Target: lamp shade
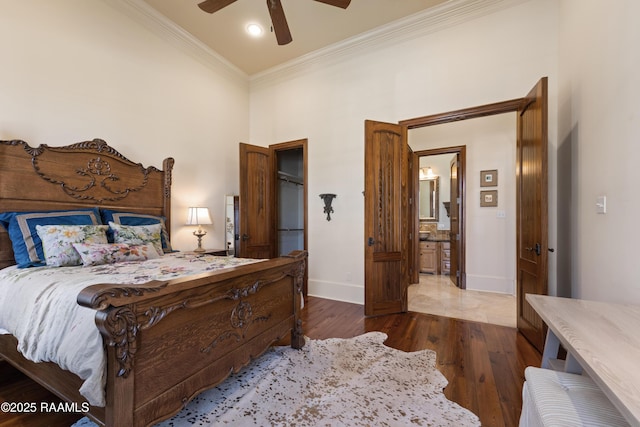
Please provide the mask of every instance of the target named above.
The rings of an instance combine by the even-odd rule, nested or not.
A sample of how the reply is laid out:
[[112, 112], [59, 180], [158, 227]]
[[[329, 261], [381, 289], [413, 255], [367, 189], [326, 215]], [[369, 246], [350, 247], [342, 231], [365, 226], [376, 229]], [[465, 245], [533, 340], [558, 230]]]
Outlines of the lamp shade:
[[208, 225], [213, 224], [209, 213], [209, 209], [205, 207], [189, 207], [188, 210], [186, 225]]

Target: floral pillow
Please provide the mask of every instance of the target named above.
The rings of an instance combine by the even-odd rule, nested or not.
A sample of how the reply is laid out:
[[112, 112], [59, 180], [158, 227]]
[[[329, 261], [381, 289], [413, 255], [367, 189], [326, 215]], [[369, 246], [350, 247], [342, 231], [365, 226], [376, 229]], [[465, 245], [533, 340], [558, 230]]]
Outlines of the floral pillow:
[[140, 245], [150, 243], [155, 247], [159, 255], [163, 254], [161, 238], [162, 228], [161, 224], [140, 225], [134, 226], [117, 224], [109, 220], [109, 226], [113, 232], [114, 239], [114, 243], [125, 243], [131, 245]]
[[106, 232], [109, 226], [103, 225], [36, 225], [36, 231], [42, 243], [46, 265], [58, 267], [80, 265], [82, 260], [73, 246], [74, 243], [107, 243], [107, 239]]
[[160, 256], [153, 244], [131, 245], [123, 243], [99, 244], [75, 243], [73, 246], [81, 258], [83, 266], [90, 266], [131, 261], [144, 261], [150, 259], [159, 258]]
[[[103, 224], [108, 224], [110, 220], [117, 224], [128, 225], [146, 225], [160, 223], [162, 232], [162, 242], [163, 252], [166, 253], [174, 252], [172, 248], [168, 231], [166, 225], [165, 218], [161, 216], [122, 211], [117, 211], [101, 208], [100, 211]], [[108, 239], [112, 240], [112, 236], [108, 234]]]

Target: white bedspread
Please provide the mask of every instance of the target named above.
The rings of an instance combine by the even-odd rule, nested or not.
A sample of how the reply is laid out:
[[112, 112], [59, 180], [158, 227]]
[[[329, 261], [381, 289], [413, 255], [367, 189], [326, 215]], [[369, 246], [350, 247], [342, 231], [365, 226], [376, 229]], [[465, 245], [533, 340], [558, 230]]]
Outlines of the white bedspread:
[[85, 381], [79, 391], [92, 406], [105, 406], [104, 388], [105, 380], [105, 353], [101, 336], [94, 322], [95, 311], [77, 304], [76, 299], [81, 290], [89, 285], [98, 283], [133, 284], [145, 283], [151, 280], [164, 280], [254, 262], [259, 260], [224, 257], [187, 255], [178, 253], [143, 262], [132, 262], [89, 267], [41, 267], [18, 269], [14, 266], [0, 270], [0, 331], [14, 335], [18, 341], [18, 349], [26, 358], [35, 362], [49, 361], [57, 364], [64, 369], [74, 373]]

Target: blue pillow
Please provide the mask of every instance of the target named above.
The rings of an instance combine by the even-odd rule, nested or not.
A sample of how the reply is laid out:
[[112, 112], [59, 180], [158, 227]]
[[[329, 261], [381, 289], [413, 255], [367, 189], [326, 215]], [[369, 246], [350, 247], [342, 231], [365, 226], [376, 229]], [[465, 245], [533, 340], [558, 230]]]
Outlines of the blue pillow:
[[[105, 209], [100, 209], [103, 223], [107, 225], [110, 221], [121, 225], [135, 226], [144, 225], [161, 224], [161, 239], [163, 252], [168, 253], [173, 252], [168, 232], [166, 228], [164, 217], [130, 212], [124, 212]], [[113, 231], [109, 230], [107, 234], [109, 241], [113, 244]]]
[[8, 212], [0, 213], [0, 222], [7, 230], [11, 240], [16, 264], [21, 268], [46, 265], [42, 242], [36, 230], [36, 225], [101, 225], [100, 214], [98, 208], [58, 211], [20, 212]]

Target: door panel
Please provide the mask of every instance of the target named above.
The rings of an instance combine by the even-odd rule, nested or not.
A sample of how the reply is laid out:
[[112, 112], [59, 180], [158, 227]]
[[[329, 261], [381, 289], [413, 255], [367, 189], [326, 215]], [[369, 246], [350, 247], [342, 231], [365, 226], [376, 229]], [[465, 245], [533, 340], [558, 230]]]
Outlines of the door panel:
[[241, 232], [239, 256], [249, 258], [270, 258], [275, 257], [275, 247], [273, 237], [273, 220], [272, 203], [273, 175], [270, 156], [270, 149], [241, 143], [240, 148], [240, 228]]
[[548, 272], [548, 230], [547, 131], [547, 78], [542, 78], [523, 100], [518, 110], [517, 127], [516, 191], [517, 203], [517, 281], [518, 329], [538, 350], [542, 351], [546, 332], [542, 320], [526, 301], [524, 296], [528, 293], [537, 294], [547, 294]]
[[414, 284], [419, 283], [420, 261], [419, 238], [419, 163], [420, 157], [409, 148], [409, 158], [408, 162], [409, 168], [409, 196], [410, 200], [409, 205], [409, 213], [410, 217], [409, 221], [410, 233], [411, 238], [409, 243], [409, 267], [410, 283]]
[[459, 162], [459, 153], [450, 161], [450, 279], [456, 287], [461, 287], [459, 261], [458, 253], [459, 255], [460, 228], [459, 224], [460, 214], [460, 207], [458, 201], [460, 194], [459, 188], [460, 182], [458, 178]]
[[407, 290], [409, 279], [409, 235], [411, 231], [409, 224], [410, 217], [409, 206], [409, 149], [406, 136], [406, 126], [369, 121], [365, 121], [365, 315], [369, 316], [407, 311]]

